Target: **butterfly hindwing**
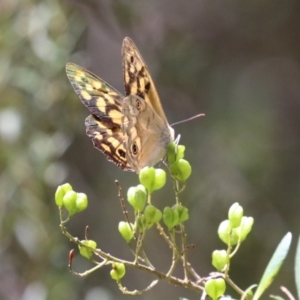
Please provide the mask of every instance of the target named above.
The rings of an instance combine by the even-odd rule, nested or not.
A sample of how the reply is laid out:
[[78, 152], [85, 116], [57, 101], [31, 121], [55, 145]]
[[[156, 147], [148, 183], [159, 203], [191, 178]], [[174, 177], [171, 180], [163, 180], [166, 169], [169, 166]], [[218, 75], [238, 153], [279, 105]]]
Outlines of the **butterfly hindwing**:
[[87, 135], [92, 138], [93, 143], [95, 148], [96, 148], [103, 152], [106, 156], [108, 160], [114, 162], [118, 166], [124, 170], [133, 171], [132, 167], [129, 164], [126, 158], [126, 150], [124, 147], [123, 139], [123, 135], [119, 128], [115, 128], [111, 129], [106, 126], [106, 124], [96, 119], [95, 115], [91, 115], [86, 118], [85, 123], [87, 130]]
[[129, 163], [137, 173], [145, 166], [153, 166], [164, 157], [168, 146], [173, 137], [168, 126], [165, 126], [163, 121], [146, 102], [144, 99], [135, 95], [130, 95], [124, 98], [123, 103], [123, 117], [122, 128], [125, 136], [124, 143], [126, 149], [127, 159]]
[[87, 116], [85, 123], [87, 130], [87, 135], [92, 138], [94, 146], [105, 154], [108, 160], [112, 161], [124, 170], [132, 170], [126, 159], [126, 150], [124, 147], [124, 135], [121, 129], [122, 109], [122, 104], [123, 96], [108, 84], [104, 81], [92, 73], [77, 65], [69, 62], [66, 67], [67, 75], [75, 91], [78, 95], [84, 105], [88, 108], [91, 114], [88, 118]]

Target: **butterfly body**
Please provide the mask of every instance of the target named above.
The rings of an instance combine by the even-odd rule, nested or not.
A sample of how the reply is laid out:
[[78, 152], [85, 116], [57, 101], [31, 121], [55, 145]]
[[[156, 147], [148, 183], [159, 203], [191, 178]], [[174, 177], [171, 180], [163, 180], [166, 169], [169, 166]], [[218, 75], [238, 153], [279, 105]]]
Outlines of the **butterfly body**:
[[92, 138], [94, 146], [105, 154], [108, 160], [112, 161], [124, 170], [134, 171], [138, 173], [144, 166], [153, 166], [159, 161], [164, 158], [169, 143], [174, 140], [174, 130], [169, 125], [166, 118], [153, 82], [147, 67], [133, 42], [128, 37], [123, 40], [122, 50], [123, 66], [126, 97], [123, 96], [106, 82], [90, 72], [72, 63], [68, 63], [66, 67], [67, 75], [75, 91], [79, 96], [82, 102], [89, 110], [91, 115], [87, 117], [85, 123], [87, 130], [87, 135]]

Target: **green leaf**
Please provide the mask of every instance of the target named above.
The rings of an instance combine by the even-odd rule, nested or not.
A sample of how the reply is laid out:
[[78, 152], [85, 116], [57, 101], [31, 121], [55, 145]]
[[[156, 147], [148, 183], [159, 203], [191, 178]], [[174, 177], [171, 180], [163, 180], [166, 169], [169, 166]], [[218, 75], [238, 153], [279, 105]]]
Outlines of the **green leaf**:
[[299, 300], [300, 298], [300, 237], [299, 237], [296, 251], [295, 262], [295, 279], [297, 291], [298, 297]]
[[267, 267], [261, 279], [257, 289], [253, 297], [253, 300], [256, 300], [260, 298], [260, 297], [264, 292], [270, 285], [277, 274], [289, 250], [292, 238], [292, 233], [288, 232], [281, 241], [277, 247], [270, 261], [269, 262]]
[[284, 300], [286, 299], [280, 296], [274, 295], [270, 295], [270, 298], [277, 300]]
[[241, 298], [241, 300], [247, 300], [251, 299], [252, 300], [253, 296], [252, 288], [253, 290], [256, 286], [257, 288], [257, 284], [252, 284], [254, 285], [249, 286], [244, 292]]

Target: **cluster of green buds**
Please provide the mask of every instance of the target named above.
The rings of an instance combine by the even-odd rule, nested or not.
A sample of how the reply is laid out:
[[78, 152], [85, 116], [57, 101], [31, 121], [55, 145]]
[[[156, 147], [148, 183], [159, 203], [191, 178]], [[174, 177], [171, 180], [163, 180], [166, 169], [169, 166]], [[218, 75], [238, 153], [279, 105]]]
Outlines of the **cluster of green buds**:
[[232, 246], [238, 245], [243, 241], [244, 241], [251, 230], [254, 220], [252, 217], [243, 216], [243, 208], [238, 203], [234, 203], [230, 208], [228, 214], [228, 219], [223, 221], [219, 226], [218, 231], [219, 238], [228, 246], [228, 250], [215, 250], [212, 254], [212, 264], [218, 271], [225, 272], [229, 264], [230, 259], [236, 252], [232, 252]]
[[[82, 193], [78, 193], [74, 191], [72, 187], [69, 183], [65, 183], [65, 184], [58, 186], [55, 195], [55, 200], [56, 204], [60, 209], [64, 208], [67, 210], [69, 217], [81, 212], [87, 208], [88, 204], [88, 200], [86, 194]], [[80, 245], [78, 245], [80, 254], [84, 257], [90, 260], [92, 258], [93, 250], [95, 250], [97, 246], [96, 242], [92, 240], [82, 240]]]
[[145, 167], [140, 171], [139, 176], [139, 180], [142, 185], [146, 188], [149, 194], [152, 194], [154, 190], [155, 191], [160, 189], [165, 185], [166, 181], [166, 173], [164, 170], [157, 168], [156, 169], [152, 167]]
[[88, 205], [88, 200], [86, 194], [82, 193], [78, 193], [74, 191], [73, 190], [72, 186], [68, 183], [59, 186], [58, 187], [55, 194], [55, 199], [56, 205], [60, 208], [64, 208], [68, 211], [69, 217], [70, 217], [86, 209]]
[[150, 167], [145, 167], [140, 171], [139, 176], [140, 184], [134, 187], [129, 187], [127, 194], [127, 199], [129, 203], [133, 208], [135, 213], [135, 224], [122, 221], [119, 224], [118, 229], [121, 235], [128, 244], [132, 240], [136, 231], [138, 230], [142, 232], [151, 228], [154, 224], [158, 223], [162, 218], [169, 231], [171, 230], [176, 226], [188, 219], [188, 209], [180, 204], [177, 204], [172, 207], [167, 207], [162, 211], [152, 205], [149, 197], [153, 192], [162, 188], [166, 182], [166, 172], [161, 169]]
[[230, 208], [228, 214], [228, 219], [223, 221], [219, 226], [218, 231], [219, 238], [228, 246], [233, 246], [244, 241], [251, 230], [254, 222], [254, 218], [250, 217], [243, 216], [243, 209], [238, 203], [234, 203]]
[[171, 174], [175, 179], [183, 183], [184, 182], [188, 179], [191, 174], [192, 169], [191, 168], [191, 164], [190, 166], [189, 162], [184, 159], [185, 146], [181, 145], [177, 145], [175, 144], [177, 143], [173, 142], [169, 144], [167, 152], [167, 159], [169, 166]]
[[172, 207], [165, 207], [163, 211], [163, 221], [170, 231], [171, 230], [176, 226], [182, 223], [187, 220], [189, 219], [188, 209], [180, 204], [177, 204]]
[[[227, 250], [217, 250], [213, 251], [212, 256], [212, 264], [217, 270], [226, 274], [229, 270], [229, 266], [230, 260], [235, 253], [238, 247], [232, 252], [232, 246], [238, 245], [239, 246], [241, 242], [245, 240], [252, 228], [254, 221], [253, 217], [247, 217], [243, 216], [244, 212], [242, 207], [238, 203], [234, 203], [230, 208], [228, 214], [228, 219], [223, 221], [219, 226], [218, 231], [219, 238], [228, 246]], [[224, 294], [226, 287], [224, 278], [217, 278], [208, 280], [205, 285], [205, 290], [208, 295], [213, 299], [217, 299]]]
[[[134, 187], [129, 188], [127, 194], [127, 200], [134, 210], [135, 218], [134, 222], [123, 221], [119, 222], [118, 229], [121, 235], [127, 243], [130, 243], [134, 237], [136, 232], [143, 233], [162, 220], [170, 232], [189, 218], [188, 209], [182, 205], [178, 203], [171, 207], [165, 207], [162, 211], [156, 207], [151, 202], [151, 197], [153, 192], [163, 188], [166, 182], [166, 172], [162, 169], [150, 167], [145, 167], [139, 173], [139, 178], [140, 184]], [[68, 216], [70, 217], [86, 209], [88, 204], [88, 200], [85, 194], [75, 192], [70, 184], [66, 183], [58, 187], [55, 196], [55, 202], [60, 209], [64, 208], [68, 212]], [[185, 148], [184, 146], [171, 143], [168, 148], [167, 157], [172, 177], [183, 184], [187, 180], [191, 173], [191, 167], [189, 163], [183, 159]], [[78, 244], [80, 255], [90, 260], [97, 247], [97, 243], [86, 238]], [[110, 273], [113, 280], [120, 281], [126, 272], [125, 264], [117, 262], [112, 262], [112, 269]]]

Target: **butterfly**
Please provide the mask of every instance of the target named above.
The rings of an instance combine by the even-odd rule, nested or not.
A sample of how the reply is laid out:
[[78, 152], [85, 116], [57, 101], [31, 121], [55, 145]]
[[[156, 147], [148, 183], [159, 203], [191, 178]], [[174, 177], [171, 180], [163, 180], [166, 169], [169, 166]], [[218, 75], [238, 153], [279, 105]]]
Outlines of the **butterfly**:
[[87, 135], [92, 139], [94, 146], [105, 154], [108, 160], [113, 162], [123, 170], [139, 172], [145, 166], [153, 166], [158, 162], [163, 159], [166, 153], [169, 143], [174, 141], [174, 130], [168, 123], [157, 92], [149, 71], [142, 57], [134, 43], [130, 38], [126, 37], [123, 41], [121, 52], [123, 64], [123, 71], [126, 97], [125, 97], [103, 80], [98, 77], [91, 72], [73, 63], [66, 64], [66, 73], [75, 91], [83, 103], [91, 113], [85, 120], [86, 130]]

